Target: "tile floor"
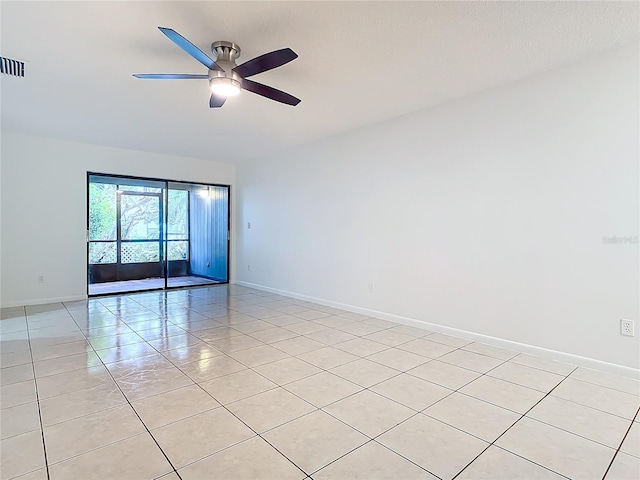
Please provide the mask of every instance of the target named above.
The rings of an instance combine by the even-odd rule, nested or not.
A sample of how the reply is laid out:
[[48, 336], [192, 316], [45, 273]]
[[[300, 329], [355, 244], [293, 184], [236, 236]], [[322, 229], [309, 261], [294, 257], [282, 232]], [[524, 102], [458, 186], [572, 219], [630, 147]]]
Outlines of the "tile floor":
[[142, 293], [1, 311], [1, 479], [255, 479], [561, 479], [640, 479], [640, 382], [315, 304], [232, 285]]

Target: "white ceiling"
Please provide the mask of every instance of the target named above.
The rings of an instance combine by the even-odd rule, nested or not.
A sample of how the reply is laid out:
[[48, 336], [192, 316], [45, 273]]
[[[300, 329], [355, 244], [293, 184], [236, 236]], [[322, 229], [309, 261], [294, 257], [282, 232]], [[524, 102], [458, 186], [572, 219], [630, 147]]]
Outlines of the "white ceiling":
[[[257, 157], [318, 138], [344, 132], [529, 76], [601, 51], [618, 47], [638, 39], [639, 3], [635, 2], [142, 2], [1, 2], [1, 55], [26, 61], [26, 79], [1, 76], [2, 129], [147, 151], [228, 161]], [[300, 55], [296, 61], [252, 78], [288, 92], [303, 100], [295, 109], [247, 92], [228, 100], [221, 109], [209, 109], [207, 81], [158, 81], [134, 79], [131, 73], [206, 73], [206, 69], [157, 31], [157, 26], [170, 26], [208, 53], [213, 40], [230, 40], [243, 48], [239, 63], [273, 50], [289, 46]]]

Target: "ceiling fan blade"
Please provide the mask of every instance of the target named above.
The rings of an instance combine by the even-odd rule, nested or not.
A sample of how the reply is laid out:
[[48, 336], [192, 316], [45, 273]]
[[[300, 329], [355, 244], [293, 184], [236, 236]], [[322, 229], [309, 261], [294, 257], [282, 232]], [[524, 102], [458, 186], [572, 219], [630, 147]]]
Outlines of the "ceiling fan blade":
[[216, 95], [212, 93], [210, 97], [210, 99], [209, 104], [210, 108], [216, 108], [220, 107], [225, 103], [226, 97], [216, 96]]
[[208, 79], [208, 75], [204, 74], [144, 74], [133, 74], [134, 77], [144, 79]]
[[256, 82], [247, 79], [243, 79], [242, 84], [242, 88], [249, 91], [273, 100], [290, 105], [295, 106], [301, 102], [301, 100], [289, 94], [269, 86]]
[[297, 58], [298, 56], [294, 51], [289, 48], [284, 48], [286, 49], [277, 50], [260, 56], [246, 62], [234, 68], [234, 71], [244, 78], [252, 76], [281, 66]]
[[158, 27], [160, 31], [164, 34], [177, 45], [194, 58], [211, 70], [225, 71], [221, 67], [216, 64], [212, 59], [192, 43], [174, 30], [170, 28], [162, 27]]

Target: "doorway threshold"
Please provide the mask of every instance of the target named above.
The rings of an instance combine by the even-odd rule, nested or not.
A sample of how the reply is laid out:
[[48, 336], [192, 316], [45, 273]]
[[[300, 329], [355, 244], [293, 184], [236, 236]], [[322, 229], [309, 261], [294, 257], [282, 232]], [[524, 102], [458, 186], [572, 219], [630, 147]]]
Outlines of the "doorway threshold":
[[[89, 284], [89, 296], [96, 295], [103, 295], [121, 293], [127, 293], [140, 291], [160, 289], [164, 288], [164, 278], [148, 278], [145, 279]], [[185, 276], [181, 277], [173, 277], [168, 279], [167, 287], [179, 287], [209, 285], [219, 284], [221, 282], [201, 277], [191, 276]]]

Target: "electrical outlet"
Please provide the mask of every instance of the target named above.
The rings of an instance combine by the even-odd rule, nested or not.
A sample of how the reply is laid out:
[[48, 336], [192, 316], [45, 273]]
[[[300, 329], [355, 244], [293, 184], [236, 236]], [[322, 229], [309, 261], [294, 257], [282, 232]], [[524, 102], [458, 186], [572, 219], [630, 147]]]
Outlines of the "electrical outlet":
[[374, 282], [369, 282], [368, 288], [369, 292], [374, 292], [375, 286]]
[[621, 335], [628, 336], [634, 336], [634, 321], [630, 320], [622, 319], [620, 321], [620, 331]]
[[249, 265], [247, 265], [247, 270], [250, 271], [251, 266]]
[[44, 276], [41, 275], [37, 277], [37, 282], [40, 284], [45, 282], [45, 280]]
[[251, 229], [251, 223], [249, 222], [247, 222], [247, 229]]

